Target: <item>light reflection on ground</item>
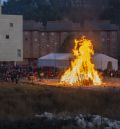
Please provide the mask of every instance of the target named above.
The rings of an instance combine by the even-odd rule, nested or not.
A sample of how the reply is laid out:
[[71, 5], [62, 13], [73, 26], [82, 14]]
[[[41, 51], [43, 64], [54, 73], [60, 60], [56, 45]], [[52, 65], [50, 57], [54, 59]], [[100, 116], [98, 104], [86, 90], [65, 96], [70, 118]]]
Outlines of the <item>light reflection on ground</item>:
[[102, 81], [104, 82], [100, 85], [98, 86], [89, 85], [91, 86], [70, 86], [62, 84], [60, 84], [59, 79], [42, 79], [38, 81], [39, 80], [34, 81], [30, 82], [32, 81], [28, 82], [28, 81], [24, 83], [31, 83], [37, 85], [44, 85], [58, 87], [67, 87], [76, 88], [91, 89], [96, 89], [101, 90], [99, 89], [103, 90], [101, 89], [111, 88], [115, 88], [120, 89], [120, 78], [106, 78]]

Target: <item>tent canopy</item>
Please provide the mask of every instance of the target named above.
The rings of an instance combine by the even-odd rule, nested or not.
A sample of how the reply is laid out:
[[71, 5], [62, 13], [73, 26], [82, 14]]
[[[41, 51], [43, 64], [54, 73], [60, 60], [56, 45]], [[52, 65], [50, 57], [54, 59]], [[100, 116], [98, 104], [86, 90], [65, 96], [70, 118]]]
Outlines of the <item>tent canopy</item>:
[[[71, 60], [73, 57], [74, 56], [70, 53], [51, 53], [47, 55], [39, 58], [38, 61], [38, 65], [39, 69], [41, 67], [50, 67], [63, 68], [67, 68], [70, 64]], [[106, 70], [108, 65], [108, 62], [111, 62], [112, 64], [113, 70], [118, 70], [118, 60], [114, 58], [108, 56], [104, 54], [98, 53], [96, 53], [93, 57], [93, 61], [95, 65], [95, 66], [97, 69]]]
[[97, 69], [106, 70], [108, 66], [108, 63], [111, 62], [112, 64], [113, 71], [114, 70], [118, 70], [118, 60], [112, 57], [108, 56], [104, 54], [98, 53], [96, 53], [93, 58], [93, 62], [94, 62]]
[[62, 69], [61, 68], [63, 69], [69, 66], [71, 58], [72, 58], [72, 54], [68, 53], [51, 53], [38, 59], [38, 65], [39, 69], [41, 67], [54, 67]]
[[49, 54], [39, 58], [38, 60], [56, 60], [54, 59], [59, 60], [69, 60], [72, 56], [72, 54], [68, 53], [51, 53]]

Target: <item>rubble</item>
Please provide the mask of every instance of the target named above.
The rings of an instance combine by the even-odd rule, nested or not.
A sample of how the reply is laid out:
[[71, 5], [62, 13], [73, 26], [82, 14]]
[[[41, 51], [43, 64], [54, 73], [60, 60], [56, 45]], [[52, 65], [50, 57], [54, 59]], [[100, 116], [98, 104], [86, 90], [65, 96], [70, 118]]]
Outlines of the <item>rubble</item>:
[[[48, 119], [52, 120], [51, 118], [53, 118], [53, 121], [56, 120], [54, 121], [59, 121], [61, 124], [61, 126], [65, 126], [67, 123], [67, 127], [68, 125], [72, 125], [76, 127], [75, 129], [96, 129], [100, 128], [105, 129], [120, 129], [120, 121], [113, 120], [97, 115], [89, 115], [91, 114], [84, 115], [80, 114], [73, 116], [75, 115], [71, 116], [67, 116], [69, 115], [62, 117], [62, 116], [49, 113], [42, 113], [44, 114], [40, 115], [42, 119], [44, 116], [47, 120]], [[51, 115], [52, 117], [50, 117]]]

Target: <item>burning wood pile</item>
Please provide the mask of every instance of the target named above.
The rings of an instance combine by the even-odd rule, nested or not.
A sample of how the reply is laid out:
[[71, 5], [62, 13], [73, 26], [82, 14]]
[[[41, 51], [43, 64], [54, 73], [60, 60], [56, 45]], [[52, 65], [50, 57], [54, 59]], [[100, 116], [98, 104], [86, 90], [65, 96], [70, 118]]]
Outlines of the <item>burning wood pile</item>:
[[65, 85], [79, 86], [86, 85], [86, 86], [94, 84], [92, 85], [99, 85], [103, 82], [102, 81], [99, 74], [98, 75], [98, 71], [95, 69], [95, 65], [92, 62], [92, 57], [94, 54], [93, 44], [92, 44], [91, 40], [87, 39], [83, 36], [79, 39], [75, 39], [73, 51], [72, 49], [72, 52], [74, 56], [75, 57], [73, 61], [71, 61], [71, 65], [65, 72], [62, 76], [60, 80], [61, 83]]

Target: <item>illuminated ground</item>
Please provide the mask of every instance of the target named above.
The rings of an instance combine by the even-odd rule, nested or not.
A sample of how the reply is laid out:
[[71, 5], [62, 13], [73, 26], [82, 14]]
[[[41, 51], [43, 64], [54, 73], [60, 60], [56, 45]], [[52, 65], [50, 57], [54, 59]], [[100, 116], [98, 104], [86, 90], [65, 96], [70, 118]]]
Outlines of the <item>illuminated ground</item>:
[[[111, 85], [113, 86], [108, 89], [110, 90], [88, 90], [93, 88], [82, 88], [78, 87], [78, 88], [67, 87], [55, 86], [51, 85], [51, 86], [44, 85], [24, 84], [20, 84], [4, 83], [0, 83], [0, 117], [11, 117], [29, 117], [35, 115], [33, 114], [38, 114], [44, 112], [48, 112], [61, 113], [65, 112], [76, 113], [80, 113], [84, 114], [85, 113], [96, 114], [104, 116], [115, 119], [119, 119], [120, 121], [120, 90], [119, 88], [115, 88], [115, 85]], [[113, 84], [112, 81], [114, 80], [116, 84], [119, 83], [119, 79], [109, 79], [111, 80], [111, 84]], [[103, 88], [98, 88], [101, 89]]]
[[120, 87], [120, 78], [107, 78], [107, 77], [102, 80], [103, 81], [101, 85], [94, 86], [94, 85], [85, 86], [81, 85], [83, 86], [79, 86], [73, 85], [75, 86], [71, 86], [68, 84], [69, 85], [61, 84], [59, 79], [43, 79], [39, 81], [33, 81], [34, 84], [43, 85], [53, 86], [58, 87], [69, 87], [76, 88], [80, 87], [84, 89], [84, 88], [93, 89], [97, 89], [95, 90], [99, 89], [97, 90], [102, 89], [114, 88], [112, 87], [117, 88], [119, 89]]

